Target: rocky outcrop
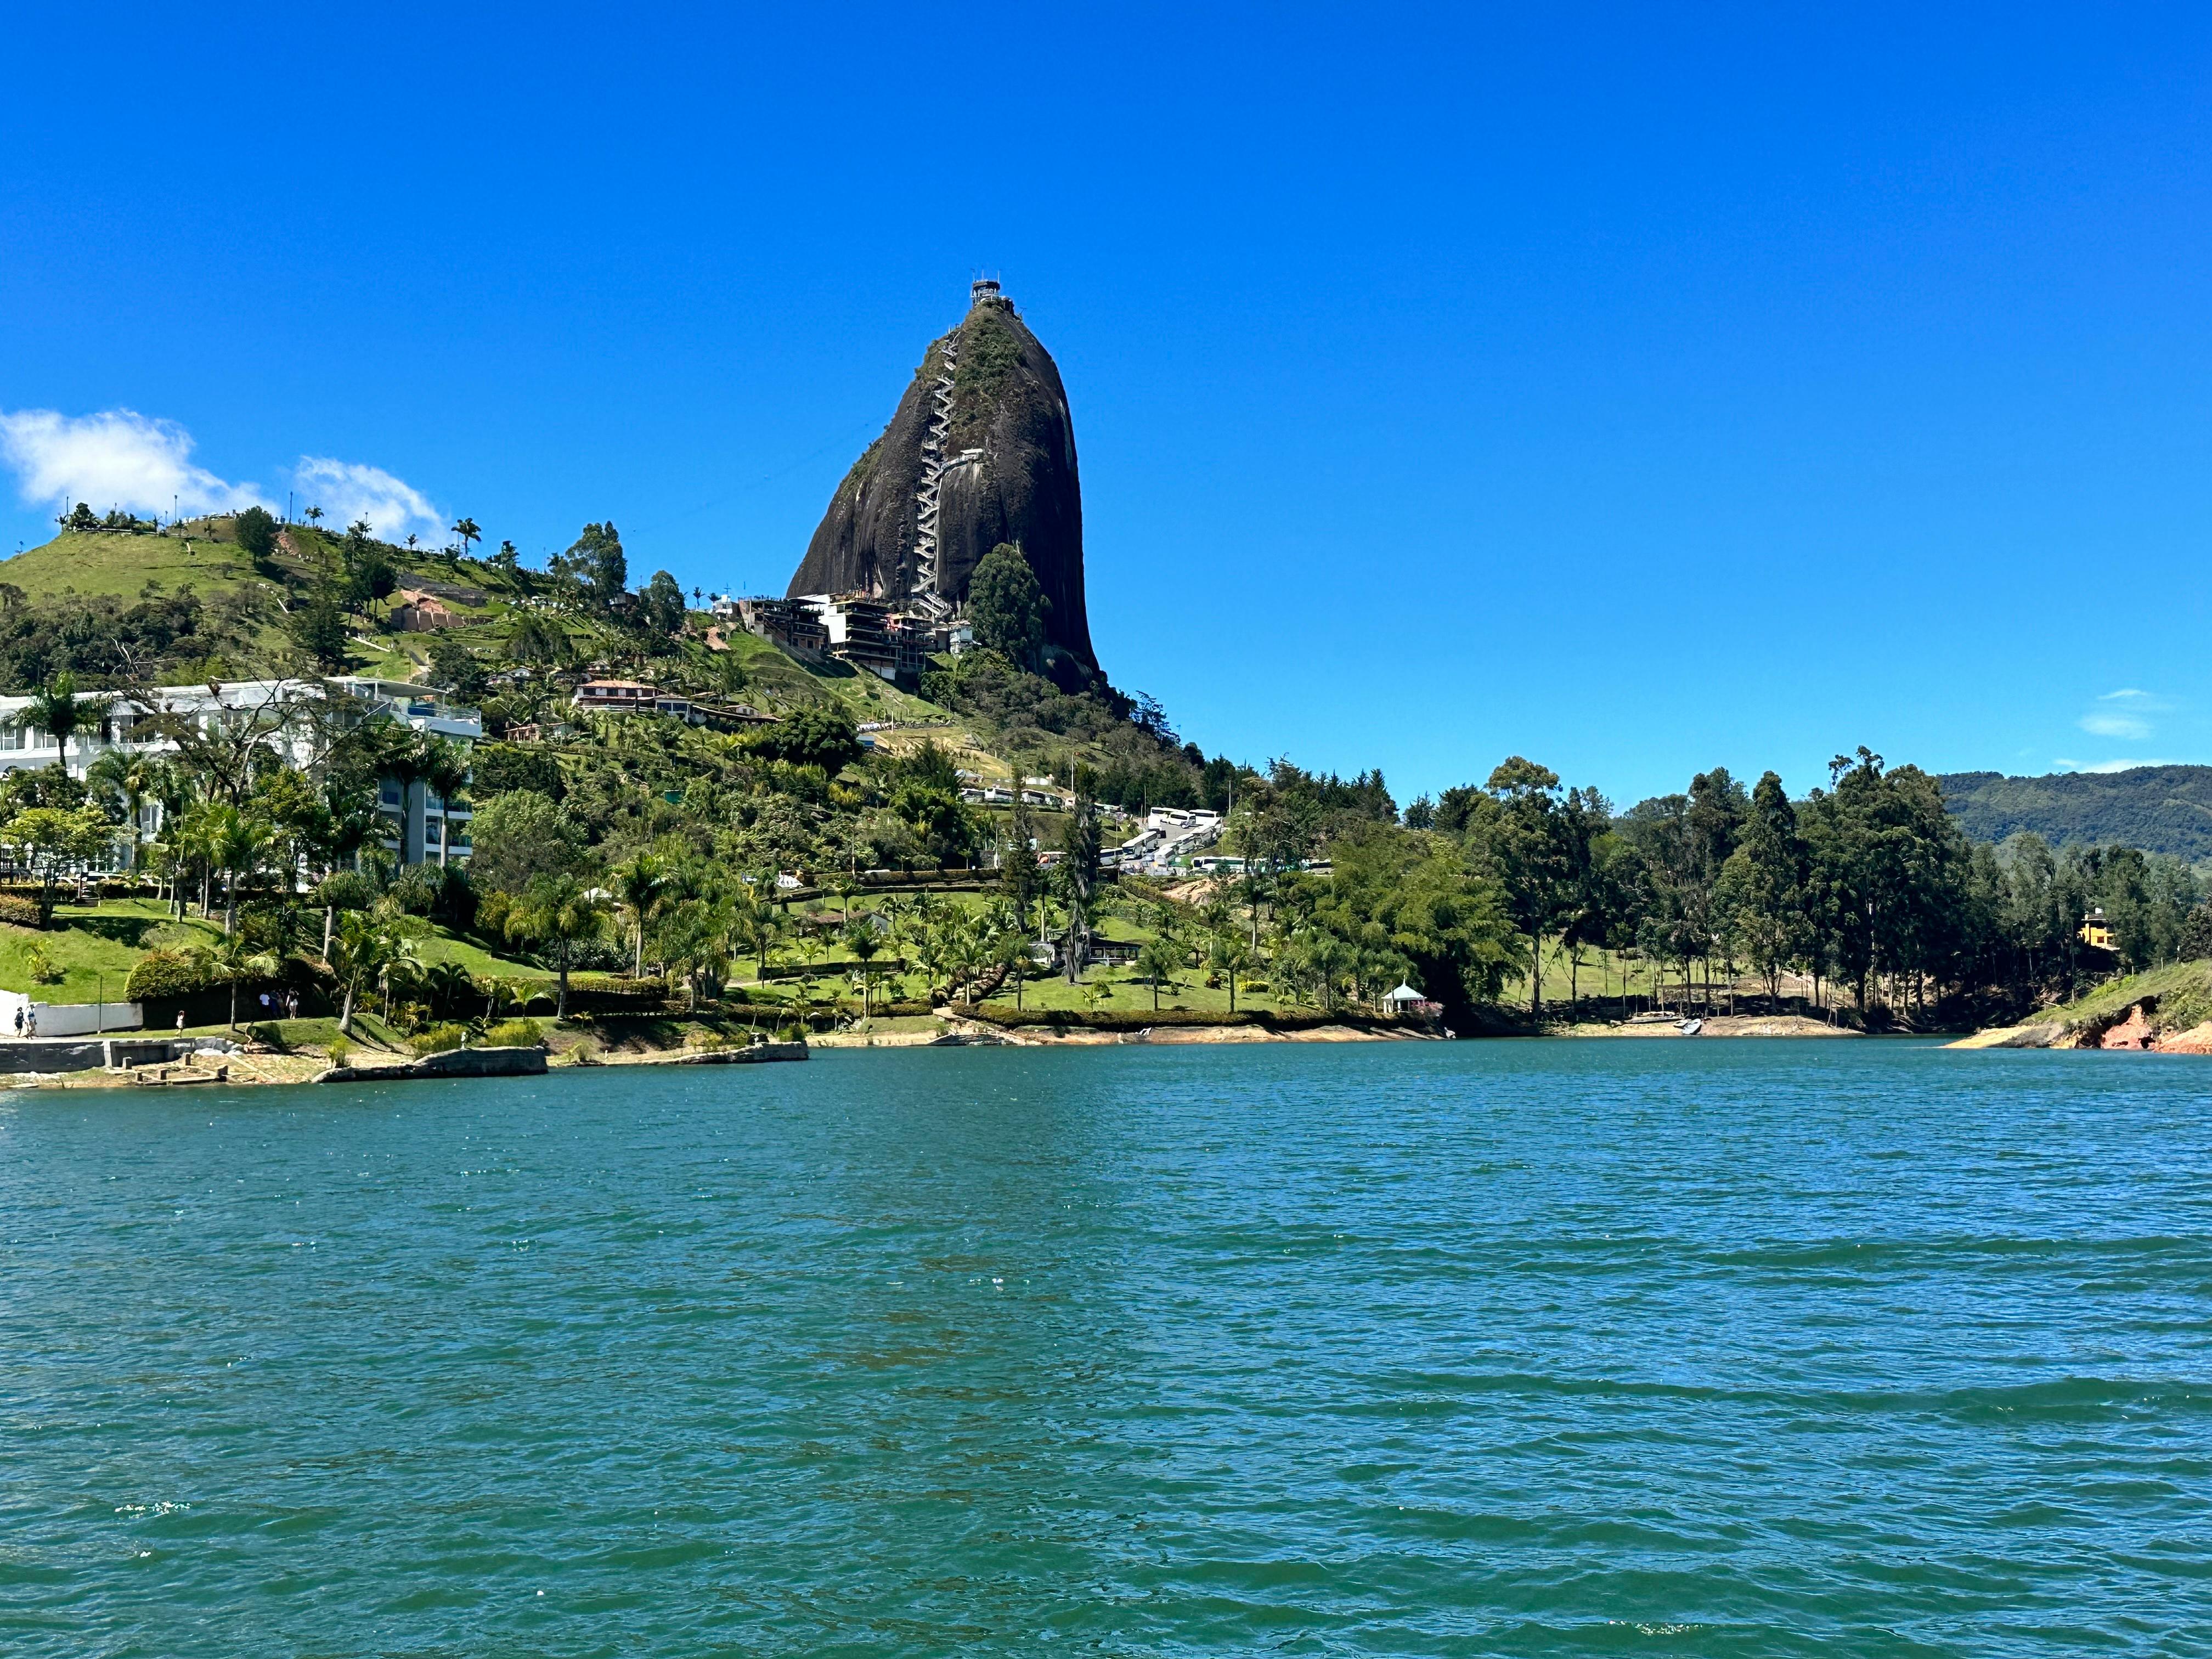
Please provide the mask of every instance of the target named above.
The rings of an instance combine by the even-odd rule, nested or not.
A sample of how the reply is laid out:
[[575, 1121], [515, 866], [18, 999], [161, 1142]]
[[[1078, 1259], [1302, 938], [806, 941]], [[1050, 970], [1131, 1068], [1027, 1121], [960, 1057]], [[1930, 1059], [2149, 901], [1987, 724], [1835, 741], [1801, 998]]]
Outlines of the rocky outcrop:
[[910, 601], [922, 580], [915, 557], [921, 491], [935, 388], [951, 361], [952, 386], [939, 499], [938, 592], [956, 604], [963, 601], [975, 565], [1000, 542], [1021, 546], [1048, 602], [1047, 645], [1095, 668], [1085, 608], [1079, 482], [1070, 410], [1056, 364], [993, 283], [977, 283], [967, 317], [953, 331], [932, 343], [884, 432], [860, 458], [840, 484], [787, 592], [790, 594], [862, 592], [896, 602]]
[[317, 1083], [375, 1082], [468, 1077], [480, 1078], [544, 1075], [547, 1070], [546, 1050], [538, 1047], [486, 1047], [442, 1051], [410, 1062], [380, 1066], [334, 1066], [318, 1073], [312, 1080]]
[[806, 1060], [810, 1054], [809, 1046], [805, 1041], [759, 1042], [745, 1046], [612, 1057], [600, 1063], [610, 1065], [698, 1066], [749, 1064]]

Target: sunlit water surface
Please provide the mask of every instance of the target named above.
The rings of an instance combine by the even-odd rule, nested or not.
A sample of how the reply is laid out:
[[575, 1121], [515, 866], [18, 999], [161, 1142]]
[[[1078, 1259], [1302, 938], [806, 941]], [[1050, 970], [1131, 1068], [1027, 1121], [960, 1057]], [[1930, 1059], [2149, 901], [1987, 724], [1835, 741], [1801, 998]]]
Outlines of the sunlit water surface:
[[73, 1655], [895, 1654], [2179, 1654], [2212, 1651], [2212, 1208], [2206, 1130], [2212, 1061], [2114, 1054], [1955, 1054], [1902, 1044], [1679, 1042], [842, 1053], [799, 1066], [343, 1090], [23, 1094], [0, 1100], [0, 1652]]

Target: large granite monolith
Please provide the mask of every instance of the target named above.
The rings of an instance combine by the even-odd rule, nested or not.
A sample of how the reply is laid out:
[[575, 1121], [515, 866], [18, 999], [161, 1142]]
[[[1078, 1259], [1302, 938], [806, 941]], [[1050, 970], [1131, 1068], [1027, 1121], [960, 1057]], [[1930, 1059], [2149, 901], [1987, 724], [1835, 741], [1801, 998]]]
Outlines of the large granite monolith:
[[1048, 653], [1065, 651], [1086, 668], [1096, 668], [1085, 611], [1079, 481], [1069, 405], [1055, 363], [993, 281], [974, 283], [969, 313], [956, 330], [932, 343], [884, 433], [859, 458], [839, 486], [787, 590], [788, 594], [862, 592], [908, 605], [927, 585], [916, 550], [927, 442], [949, 352], [951, 358], [950, 412], [941, 447], [945, 464], [939, 487], [937, 593], [954, 605], [964, 601], [974, 567], [998, 544], [1020, 546], [1050, 605], [1045, 623]]

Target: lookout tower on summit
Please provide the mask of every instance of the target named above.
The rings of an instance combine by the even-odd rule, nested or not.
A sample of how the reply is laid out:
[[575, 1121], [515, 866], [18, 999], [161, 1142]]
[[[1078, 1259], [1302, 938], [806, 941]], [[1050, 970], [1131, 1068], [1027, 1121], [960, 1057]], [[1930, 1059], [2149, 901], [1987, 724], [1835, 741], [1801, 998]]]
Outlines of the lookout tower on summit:
[[969, 308], [958, 325], [931, 343], [885, 430], [848, 471], [787, 590], [789, 595], [860, 594], [938, 623], [966, 604], [970, 574], [983, 557], [1001, 544], [1017, 547], [1034, 572], [1045, 601], [1046, 668], [1058, 657], [1073, 658], [1080, 680], [1097, 666], [1089, 634], [1084, 585], [1079, 483], [1069, 404], [1055, 365], [994, 276], [971, 279]]

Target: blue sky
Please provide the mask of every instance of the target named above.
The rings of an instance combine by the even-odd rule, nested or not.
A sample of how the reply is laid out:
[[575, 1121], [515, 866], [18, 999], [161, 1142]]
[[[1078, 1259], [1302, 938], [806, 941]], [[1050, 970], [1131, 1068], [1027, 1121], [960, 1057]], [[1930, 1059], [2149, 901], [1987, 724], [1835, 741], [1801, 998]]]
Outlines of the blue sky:
[[1626, 803], [1717, 763], [1809, 787], [1829, 755], [1859, 744], [1941, 770], [2212, 760], [2205, 568], [2212, 505], [2205, 15], [2180, 9], [1091, 9], [592, 11], [522, 9], [18, 9], [0, 136], [0, 551], [46, 538], [58, 477], [92, 470], [109, 495], [258, 491], [376, 502], [385, 518], [468, 514], [536, 556], [611, 516], [640, 579], [665, 566], [691, 586], [781, 591], [845, 465], [882, 425], [927, 341], [959, 317], [972, 273], [998, 273], [1066, 378], [1082, 456], [1093, 635], [1116, 683], [1154, 694], [1207, 750], [1348, 770], [1380, 763], [1402, 801], [1526, 753]]

